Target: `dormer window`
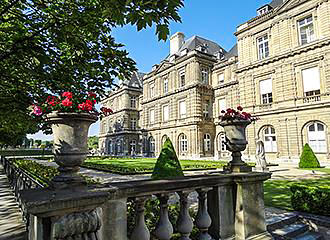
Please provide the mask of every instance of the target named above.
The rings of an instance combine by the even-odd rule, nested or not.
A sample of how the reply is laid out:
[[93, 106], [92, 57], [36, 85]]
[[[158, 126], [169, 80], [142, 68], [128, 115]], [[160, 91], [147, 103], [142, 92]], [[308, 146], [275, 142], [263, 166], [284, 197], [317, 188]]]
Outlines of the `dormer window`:
[[197, 50], [204, 53], [208, 53], [207, 52], [208, 45], [206, 43], [197, 47]]
[[266, 5], [262, 7], [257, 10], [257, 15], [259, 16], [263, 15], [267, 13], [271, 10], [271, 6], [267, 5]]

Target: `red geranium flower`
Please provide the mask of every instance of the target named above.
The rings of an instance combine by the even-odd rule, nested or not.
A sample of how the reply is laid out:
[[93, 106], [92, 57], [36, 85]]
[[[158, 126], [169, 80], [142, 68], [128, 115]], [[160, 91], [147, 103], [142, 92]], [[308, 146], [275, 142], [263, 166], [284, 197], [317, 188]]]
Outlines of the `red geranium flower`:
[[92, 92], [90, 92], [89, 91], [88, 96], [92, 98], [96, 98], [96, 94]]
[[72, 92], [65, 92], [61, 95], [64, 97], [71, 99], [73, 95], [72, 96]]
[[72, 104], [72, 100], [71, 102], [69, 98], [66, 98], [66, 99], [62, 101], [62, 105], [65, 106], [69, 107], [72, 106], [73, 102]]

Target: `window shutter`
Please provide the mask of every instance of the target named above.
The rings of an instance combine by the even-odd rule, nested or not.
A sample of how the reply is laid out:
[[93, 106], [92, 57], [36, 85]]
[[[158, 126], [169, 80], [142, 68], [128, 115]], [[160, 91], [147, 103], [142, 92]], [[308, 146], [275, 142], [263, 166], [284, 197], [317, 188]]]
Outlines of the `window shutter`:
[[316, 90], [320, 90], [320, 76], [319, 69], [318, 67], [314, 67], [308, 69], [302, 70], [302, 75], [304, 88], [304, 92], [314, 91]]
[[270, 79], [266, 80], [260, 81], [260, 93], [261, 95], [265, 94], [272, 93], [272, 79]]

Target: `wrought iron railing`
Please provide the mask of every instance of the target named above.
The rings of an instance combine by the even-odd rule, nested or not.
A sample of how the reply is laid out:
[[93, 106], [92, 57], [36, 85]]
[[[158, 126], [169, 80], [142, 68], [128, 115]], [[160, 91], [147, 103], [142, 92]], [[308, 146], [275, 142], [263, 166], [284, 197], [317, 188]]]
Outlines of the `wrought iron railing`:
[[[15, 196], [17, 202], [22, 212], [23, 221], [25, 222], [26, 226], [27, 227], [28, 227], [29, 221], [29, 215], [26, 210], [20, 198], [20, 192], [21, 190], [30, 189], [43, 188], [46, 186], [36, 180], [26, 171], [16, 166], [13, 161], [9, 158], [1, 155], [0, 160], [0, 164], [2, 164], [10, 185], [12, 189]], [[48, 181], [44, 180], [42, 181], [46, 182]]]

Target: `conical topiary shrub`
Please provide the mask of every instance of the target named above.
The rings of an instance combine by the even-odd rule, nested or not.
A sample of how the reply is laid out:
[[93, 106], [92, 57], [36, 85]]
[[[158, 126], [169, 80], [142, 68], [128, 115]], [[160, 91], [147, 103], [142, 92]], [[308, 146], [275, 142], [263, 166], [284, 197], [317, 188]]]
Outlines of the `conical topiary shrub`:
[[152, 176], [150, 177], [154, 180], [167, 179], [182, 177], [184, 176], [182, 169], [174, 148], [170, 139], [168, 138], [167, 138], [163, 146], [160, 154], [155, 165]]
[[320, 168], [320, 164], [316, 156], [310, 146], [306, 143], [303, 148], [303, 151], [300, 157], [299, 168]]

